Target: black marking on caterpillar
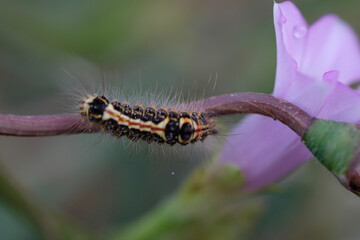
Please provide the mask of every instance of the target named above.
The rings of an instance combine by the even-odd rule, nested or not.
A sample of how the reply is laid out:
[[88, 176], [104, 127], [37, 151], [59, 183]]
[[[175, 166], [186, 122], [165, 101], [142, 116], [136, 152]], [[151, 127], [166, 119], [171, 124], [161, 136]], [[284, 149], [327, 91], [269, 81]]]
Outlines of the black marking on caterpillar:
[[117, 138], [124, 136], [128, 137], [131, 141], [135, 142], [141, 139], [149, 144], [153, 142], [160, 144], [166, 143], [172, 145], [178, 143], [182, 145], [186, 145], [190, 143], [195, 143], [199, 141], [204, 141], [207, 136], [216, 134], [215, 123], [214, 117], [207, 116], [205, 112], [199, 111], [193, 111], [187, 112], [174, 109], [169, 110], [165, 107], [157, 108], [153, 105], [145, 107], [139, 104], [132, 106], [126, 102], [121, 103], [115, 100], [111, 102], [104, 96], [88, 95], [88, 97], [82, 99], [82, 103], [79, 107], [81, 116], [89, 121], [100, 125], [103, 130], [111, 134]]

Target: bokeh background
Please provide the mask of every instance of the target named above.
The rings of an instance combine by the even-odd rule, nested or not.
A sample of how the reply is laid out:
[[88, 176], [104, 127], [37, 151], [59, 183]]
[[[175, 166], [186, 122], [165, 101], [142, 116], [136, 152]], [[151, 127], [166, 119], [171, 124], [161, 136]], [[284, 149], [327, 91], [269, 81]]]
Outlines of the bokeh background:
[[[69, 72], [82, 81], [101, 79], [98, 68], [110, 73], [106, 77], [108, 82], [121, 82], [123, 93], [129, 96], [138, 90], [140, 81], [143, 90], [155, 87], [187, 91], [191, 91], [199, 96], [205, 91], [207, 96], [242, 91], [271, 92], [274, 81], [276, 61], [275, 37], [272, 16], [272, 0], [192, 0], [176, 1], [156, 0], [150, 1], [78, 0], [46, 1], [0, 0], [0, 112], [16, 114], [56, 114], [68, 111], [66, 97], [61, 86], [70, 79]], [[168, 158], [158, 154], [153, 155], [139, 149], [131, 151], [116, 141], [99, 135], [78, 135], [41, 138], [0, 137], [0, 167], [14, 179], [21, 188], [45, 207], [66, 215], [82, 226], [102, 232], [118, 229], [145, 213], [175, 191], [194, 166], [206, 164], [208, 160], [197, 156], [191, 159], [177, 158]], [[261, 198], [261, 208], [263, 212], [248, 235], [253, 239], [358, 239], [360, 232], [358, 225], [360, 214], [360, 200], [340, 186], [334, 177], [315, 161], [310, 161], [277, 185], [276, 190], [267, 191], [254, 198]], [[360, 2], [353, 0], [321, 0], [317, 1], [301, 0], [295, 2], [310, 23], [327, 13], [336, 13], [353, 27], [360, 35]], [[0, 197], [0, 239], [38, 239], [39, 237], [27, 220], [7, 205]], [[206, 87], [209, 79], [217, 79], [216, 88]], [[224, 121], [230, 128], [233, 121]], [[198, 87], [194, 90], [194, 82]]]

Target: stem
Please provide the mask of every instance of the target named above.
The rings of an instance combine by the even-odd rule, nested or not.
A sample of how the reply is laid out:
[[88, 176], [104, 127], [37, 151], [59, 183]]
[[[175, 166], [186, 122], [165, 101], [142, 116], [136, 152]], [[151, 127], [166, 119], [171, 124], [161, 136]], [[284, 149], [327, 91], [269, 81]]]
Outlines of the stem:
[[[259, 114], [270, 117], [285, 124], [300, 136], [302, 137], [313, 121], [313, 118], [300, 108], [284, 100], [266, 94], [256, 93], [237, 93], [233, 94], [229, 94], [213, 97], [193, 103], [188, 103], [191, 105], [200, 105], [204, 106], [206, 112], [213, 116], [219, 116], [237, 114], [252, 113]], [[0, 114], [0, 135], [21, 136], [49, 136], [65, 134], [88, 133], [101, 131], [99, 127], [81, 118], [80, 114], [47, 115], [43, 116], [21, 116]]]
[[282, 99], [267, 94], [257, 93], [238, 93], [234, 94], [228, 94], [209, 98], [198, 102], [203, 105], [206, 111], [215, 116], [219, 116], [235, 114], [252, 113], [258, 114], [270, 117], [281, 122], [286, 125], [301, 137], [303, 136], [312, 123], [313, 119], [310, 115], [297, 106]]
[[68, 114], [54, 115], [32, 116], [21, 116], [4, 114], [0, 114], [0, 135], [15, 136], [24, 136], [28, 137], [41, 136], [50, 136], [66, 134], [85, 133], [97, 132], [101, 130], [99, 127], [95, 125], [90, 123], [82, 118], [79, 114]]

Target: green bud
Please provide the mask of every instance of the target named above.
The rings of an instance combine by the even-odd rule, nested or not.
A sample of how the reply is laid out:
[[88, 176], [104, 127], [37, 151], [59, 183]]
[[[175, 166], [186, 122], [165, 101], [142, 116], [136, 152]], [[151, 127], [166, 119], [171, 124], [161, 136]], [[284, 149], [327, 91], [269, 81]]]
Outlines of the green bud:
[[338, 178], [341, 183], [349, 190], [359, 195], [360, 185], [359, 170], [360, 131], [358, 126], [354, 124], [345, 123], [319, 119], [315, 119], [305, 134], [303, 140], [306, 146], [321, 163]]

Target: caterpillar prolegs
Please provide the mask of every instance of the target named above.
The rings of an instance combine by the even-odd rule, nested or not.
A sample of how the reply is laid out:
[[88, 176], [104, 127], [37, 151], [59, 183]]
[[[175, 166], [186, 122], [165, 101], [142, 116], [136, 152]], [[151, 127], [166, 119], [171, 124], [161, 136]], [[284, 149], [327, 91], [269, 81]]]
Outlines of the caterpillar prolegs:
[[165, 107], [156, 108], [153, 104], [144, 108], [140, 103], [133, 106], [126, 102], [121, 103], [115, 100], [110, 102], [105, 96], [92, 95], [88, 95], [88, 97], [83, 99], [79, 107], [81, 116], [89, 121], [100, 125], [104, 132], [107, 132], [118, 138], [124, 136], [128, 137], [131, 141], [135, 142], [141, 139], [149, 144], [153, 142], [160, 144], [166, 143], [170, 145], [178, 144], [185, 145], [202, 141], [208, 136], [218, 133], [215, 128], [216, 123], [214, 117], [208, 116], [204, 111], [179, 111], [175, 109], [169, 109]]

